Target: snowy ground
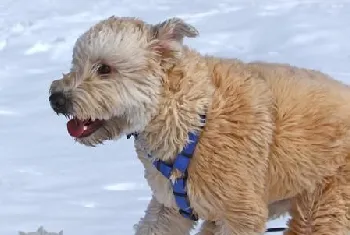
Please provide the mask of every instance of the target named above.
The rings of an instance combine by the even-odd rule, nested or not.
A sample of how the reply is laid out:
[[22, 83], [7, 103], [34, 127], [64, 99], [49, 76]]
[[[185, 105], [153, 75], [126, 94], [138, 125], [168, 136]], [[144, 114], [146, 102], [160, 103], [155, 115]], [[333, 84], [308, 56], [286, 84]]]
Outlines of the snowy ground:
[[[61, 73], [69, 68], [72, 46], [77, 36], [97, 21], [113, 14], [121, 16], [138, 16], [152, 24], [172, 16], [179, 16], [196, 26], [202, 35], [196, 39], [185, 41], [202, 52], [229, 57], [238, 57], [244, 60], [263, 60], [292, 63], [296, 65], [317, 69], [328, 73], [341, 80], [350, 82], [350, 27], [349, 23], [350, 0], [293, 0], [191, 0], [155, 0], [146, 2], [142, 0], [94, 0], [0, 0], [0, 235], [16, 235], [18, 230], [33, 231], [43, 224], [47, 230], [59, 232], [62, 228], [65, 235], [132, 235], [132, 226], [141, 217], [150, 197], [150, 192], [143, 177], [142, 165], [136, 160], [132, 140], [123, 139], [94, 149], [75, 144], [68, 136], [65, 126], [66, 120], [53, 114], [48, 104], [48, 87], [52, 80], [60, 77]], [[284, 219], [270, 222], [270, 225], [284, 225]]]

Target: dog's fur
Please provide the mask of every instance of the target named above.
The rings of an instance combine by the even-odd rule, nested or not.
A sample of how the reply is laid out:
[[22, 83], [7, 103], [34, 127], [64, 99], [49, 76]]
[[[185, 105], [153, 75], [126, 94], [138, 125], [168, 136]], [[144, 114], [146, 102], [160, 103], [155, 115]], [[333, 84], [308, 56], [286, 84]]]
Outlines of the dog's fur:
[[[82, 144], [94, 146], [132, 132], [139, 133], [135, 145], [138, 156], [145, 168], [145, 176], [153, 192], [153, 196], [145, 215], [135, 228], [138, 235], [186, 235], [195, 224], [182, 217], [177, 211], [170, 184], [152, 165], [147, 153], [162, 160], [172, 162], [175, 156], [187, 142], [187, 132], [192, 131], [201, 131], [200, 140], [189, 168], [188, 190], [191, 204], [201, 219], [205, 220], [199, 235], [250, 235], [263, 233], [267, 219], [289, 212], [292, 217], [286, 235], [345, 235], [349, 229], [350, 173], [350, 88], [320, 72], [286, 65], [259, 62], [247, 63], [234, 59], [224, 59], [202, 55], [182, 44], [183, 37], [197, 37], [198, 31], [176, 17], [156, 25], [150, 25], [138, 19], [111, 17], [95, 25], [81, 36], [75, 44], [71, 71], [52, 83], [51, 92], [64, 92], [72, 104], [67, 113], [81, 119], [105, 119], [104, 126], [90, 136], [76, 139]], [[97, 75], [95, 67], [100, 63], [108, 63], [114, 70], [106, 77]], [[207, 120], [204, 129], [200, 129], [200, 114], [206, 114]], [[174, 171], [173, 180], [179, 174]]]

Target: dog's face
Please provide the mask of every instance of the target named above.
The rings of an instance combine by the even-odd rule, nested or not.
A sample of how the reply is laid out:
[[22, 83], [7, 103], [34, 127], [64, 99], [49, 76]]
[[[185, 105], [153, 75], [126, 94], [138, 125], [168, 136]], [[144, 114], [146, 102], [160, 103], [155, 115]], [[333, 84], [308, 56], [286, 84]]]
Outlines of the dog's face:
[[93, 26], [78, 39], [73, 50], [72, 66], [70, 72], [64, 75], [61, 79], [53, 81], [50, 88], [50, 105], [56, 113], [64, 115], [69, 118], [67, 125], [68, 132], [80, 143], [91, 146], [99, 144], [106, 140], [118, 138], [120, 135], [142, 130], [156, 113], [162, 94], [163, 85], [168, 67], [181, 57], [182, 42], [183, 36], [194, 37], [198, 34], [196, 29], [177, 18], [173, 18], [156, 25], [150, 25], [140, 20], [133, 18], [123, 18], [111, 17]]

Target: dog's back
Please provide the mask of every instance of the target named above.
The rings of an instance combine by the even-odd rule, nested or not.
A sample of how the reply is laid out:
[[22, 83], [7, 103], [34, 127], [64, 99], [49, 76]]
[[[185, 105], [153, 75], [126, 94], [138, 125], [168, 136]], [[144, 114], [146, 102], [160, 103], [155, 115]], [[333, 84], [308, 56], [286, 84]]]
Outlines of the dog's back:
[[[270, 96], [275, 128], [269, 159], [269, 198], [271, 202], [286, 198], [290, 198], [300, 193], [304, 190], [309, 190], [313, 188], [327, 176], [336, 175], [340, 166], [345, 164], [346, 158], [350, 151], [350, 90], [348, 86], [318, 71], [300, 68], [284, 64], [258, 62], [250, 63], [244, 63], [238, 60], [209, 58], [209, 67], [218, 72], [226, 73], [234, 70], [234, 73], [241, 77], [240, 81], [244, 83], [249, 75], [254, 79], [264, 80], [270, 91], [265, 93], [257, 92], [255, 99], [269, 99], [264, 96]], [[217, 87], [226, 84], [221, 81], [226, 76], [215, 76], [214, 83]], [[213, 69], [219, 64], [223, 69]], [[255, 86], [261, 86], [261, 82]]]

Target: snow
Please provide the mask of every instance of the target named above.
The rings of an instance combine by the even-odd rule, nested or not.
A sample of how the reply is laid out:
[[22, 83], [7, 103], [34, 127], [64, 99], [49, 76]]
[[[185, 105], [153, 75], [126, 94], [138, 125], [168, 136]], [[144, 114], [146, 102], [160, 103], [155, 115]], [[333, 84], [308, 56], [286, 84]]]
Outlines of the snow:
[[[237, 57], [244, 60], [262, 60], [287, 63], [320, 70], [346, 82], [350, 82], [350, 44], [348, 43], [350, 36], [349, 14], [350, 4], [349, 0], [218, 0], [214, 1], [208, 0], [154, 0], [146, 2], [139, 0], [102, 1], [84, 0], [37, 0], [33, 1], [21, 0], [1, 0], [0, 5], [0, 186], [0, 234], [7, 235], [17, 234], [19, 230], [30, 232], [42, 225], [49, 231], [57, 232], [63, 230], [65, 235], [83, 234], [88, 235], [102, 234], [106, 235], [133, 234], [133, 226], [143, 214], [150, 198], [150, 191], [143, 177], [142, 167], [136, 158], [132, 141], [125, 138], [96, 148], [88, 148], [73, 142], [66, 132], [65, 119], [54, 115], [48, 104], [48, 88], [52, 80], [58, 78], [69, 69], [73, 43], [80, 34], [97, 21], [112, 15], [125, 16], [137, 16], [151, 23], [156, 23], [168, 17], [179, 16], [197, 27], [200, 32], [200, 37], [195, 39], [185, 39], [186, 43], [202, 52], [227, 57]], [[284, 226], [286, 218], [269, 222], [268, 226]]]

